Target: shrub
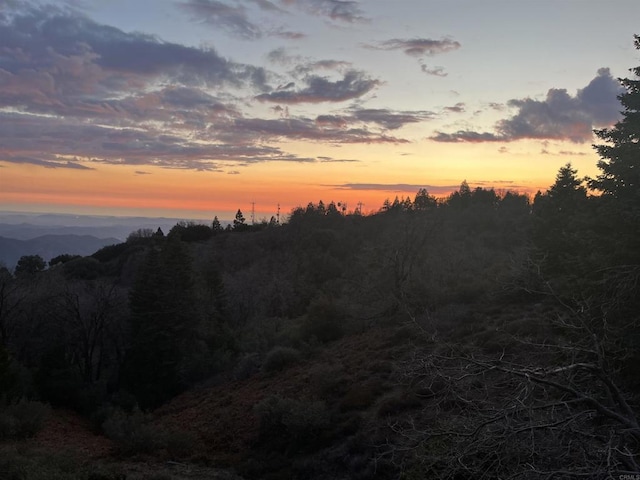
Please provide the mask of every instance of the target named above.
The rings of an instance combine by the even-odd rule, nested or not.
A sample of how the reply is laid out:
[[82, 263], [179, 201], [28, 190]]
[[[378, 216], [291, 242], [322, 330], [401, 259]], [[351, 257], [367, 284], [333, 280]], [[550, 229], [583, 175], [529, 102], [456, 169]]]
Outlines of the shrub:
[[307, 402], [273, 395], [268, 397], [254, 406], [254, 410], [260, 421], [260, 428], [261, 436], [268, 441], [270, 445], [276, 449], [280, 447], [289, 448], [301, 448], [315, 444], [321, 436], [322, 432], [330, 426], [330, 416], [325, 404], [321, 401]]
[[41, 430], [50, 411], [48, 406], [40, 402], [23, 400], [16, 404], [7, 406], [0, 414], [0, 438], [25, 438], [32, 437]]
[[346, 317], [345, 313], [332, 300], [325, 298], [321, 298], [313, 301], [308, 309], [308, 315], [305, 323], [302, 328], [302, 332], [303, 338], [308, 339], [315, 337], [320, 343], [326, 343], [340, 339], [344, 334], [344, 325]]
[[103, 430], [106, 436], [113, 441], [118, 452], [124, 455], [132, 455], [140, 453], [150, 453], [158, 450], [166, 446], [166, 436], [165, 432], [151, 425], [148, 417], [136, 408], [131, 413], [127, 413], [119, 409], [114, 410], [112, 414], [107, 418], [103, 424]]
[[106, 407], [100, 412], [100, 416], [106, 417], [102, 425], [103, 433], [114, 442], [116, 450], [119, 454], [128, 456], [137, 454], [152, 453], [165, 449], [170, 459], [181, 459], [189, 456], [192, 452], [197, 439], [195, 434], [180, 430], [164, 430], [151, 424], [151, 418], [143, 413], [136, 407], [132, 411], [127, 412], [117, 407]]
[[280, 371], [296, 363], [300, 360], [300, 353], [298, 350], [288, 347], [276, 346], [268, 353], [262, 367], [265, 372], [271, 372]]

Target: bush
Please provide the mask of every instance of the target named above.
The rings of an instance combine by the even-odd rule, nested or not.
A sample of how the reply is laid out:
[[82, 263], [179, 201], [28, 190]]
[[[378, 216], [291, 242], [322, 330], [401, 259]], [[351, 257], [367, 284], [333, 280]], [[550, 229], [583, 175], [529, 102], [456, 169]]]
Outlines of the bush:
[[265, 372], [271, 372], [280, 371], [294, 364], [299, 362], [301, 356], [298, 350], [288, 347], [276, 346], [268, 353], [262, 367]]
[[165, 447], [166, 445], [166, 436], [165, 432], [151, 425], [148, 417], [136, 408], [131, 413], [127, 413], [119, 409], [115, 409], [103, 424], [103, 430], [106, 436], [113, 441], [118, 453], [125, 455], [132, 455], [140, 453], [151, 453]]
[[40, 431], [44, 425], [44, 423], [50, 412], [50, 408], [45, 404], [38, 402], [25, 400], [13, 405], [6, 406], [0, 414], [0, 438], [11, 439], [21, 439], [31, 437]]
[[144, 414], [136, 407], [129, 412], [117, 407], [110, 406], [104, 408], [97, 412], [94, 421], [106, 417], [102, 424], [102, 430], [105, 435], [114, 442], [116, 449], [119, 454], [128, 456], [137, 454], [152, 453], [165, 449], [169, 459], [180, 459], [185, 458], [192, 454], [197, 438], [195, 434], [180, 430], [165, 430], [152, 425], [150, 416]]
[[316, 443], [323, 433], [330, 425], [330, 416], [325, 403], [320, 401], [308, 402], [273, 395], [268, 397], [254, 406], [254, 411], [260, 421], [260, 431], [262, 438], [269, 442], [270, 446], [277, 450], [283, 448], [291, 448], [296, 449], [310, 446]]
[[325, 298], [321, 298], [313, 301], [309, 307], [307, 319], [302, 329], [303, 338], [307, 340], [314, 336], [320, 343], [327, 343], [344, 337], [344, 324], [346, 320], [346, 315], [332, 300]]

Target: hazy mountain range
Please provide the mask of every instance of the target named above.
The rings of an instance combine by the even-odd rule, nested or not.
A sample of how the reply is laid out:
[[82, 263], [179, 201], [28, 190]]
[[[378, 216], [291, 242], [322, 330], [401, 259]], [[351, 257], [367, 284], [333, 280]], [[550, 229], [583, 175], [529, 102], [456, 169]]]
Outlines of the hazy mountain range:
[[166, 218], [100, 216], [61, 214], [36, 214], [9, 212], [0, 212], [0, 263], [12, 270], [20, 257], [24, 255], [40, 255], [47, 261], [60, 254], [90, 255], [104, 246], [123, 242], [131, 232], [142, 228], [161, 229], [166, 233], [178, 222], [186, 219]]

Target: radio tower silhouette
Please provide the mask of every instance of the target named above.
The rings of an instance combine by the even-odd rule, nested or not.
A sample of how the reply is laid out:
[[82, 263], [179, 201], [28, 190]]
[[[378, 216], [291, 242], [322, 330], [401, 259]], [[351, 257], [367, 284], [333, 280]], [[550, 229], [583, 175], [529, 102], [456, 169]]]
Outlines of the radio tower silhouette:
[[280, 222], [280, 205], [278, 202], [277, 207], [277, 223], [279, 226]]

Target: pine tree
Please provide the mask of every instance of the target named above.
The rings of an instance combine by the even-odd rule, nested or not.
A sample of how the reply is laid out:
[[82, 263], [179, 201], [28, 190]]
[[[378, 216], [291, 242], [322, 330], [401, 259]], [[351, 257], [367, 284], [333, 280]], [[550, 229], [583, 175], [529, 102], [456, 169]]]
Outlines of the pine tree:
[[547, 193], [549, 198], [549, 202], [555, 209], [568, 211], [577, 209], [580, 204], [586, 200], [587, 191], [583, 184], [583, 180], [577, 177], [577, 170], [572, 168], [571, 162], [560, 168], [557, 175], [555, 183], [551, 186]]
[[244, 217], [242, 212], [239, 208], [238, 210], [233, 221], [233, 230], [236, 231], [243, 231], [247, 229], [248, 225], [245, 223], [246, 221], [245, 217]]
[[212, 228], [214, 235], [223, 231], [223, 227], [222, 227], [220, 222], [217, 216], [214, 216], [214, 218], [212, 222]]
[[[623, 108], [622, 119], [609, 129], [596, 130], [595, 134], [607, 144], [594, 146], [601, 158], [597, 165], [601, 173], [589, 182], [590, 187], [616, 199], [632, 205], [637, 209], [640, 204], [640, 78], [633, 79], [623, 78], [619, 80], [626, 91], [618, 96]], [[640, 77], [640, 66], [630, 69], [636, 77]], [[640, 35], [636, 35], [634, 45], [640, 51]]]
[[[640, 264], [640, 66], [630, 69], [636, 78], [625, 78], [619, 79], [625, 91], [618, 98], [623, 106], [622, 119], [609, 129], [596, 130], [595, 135], [606, 143], [594, 146], [601, 158], [597, 165], [601, 172], [596, 178], [589, 181], [589, 187], [601, 193], [599, 214], [600, 230], [608, 235], [604, 241], [610, 256], [609, 264]], [[636, 49], [640, 50], [640, 35], [636, 35], [634, 43]]]
[[130, 296], [131, 322], [131, 345], [124, 367], [123, 378], [125, 385], [136, 397], [142, 408], [156, 407], [185, 388], [182, 376], [182, 366], [189, 361], [189, 345], [196, 330], [197, 322], [191, 261], [179, 239], [174, 237], [165, 244], [162, 250], [151, 249], [139, 271], [137, 279]]

